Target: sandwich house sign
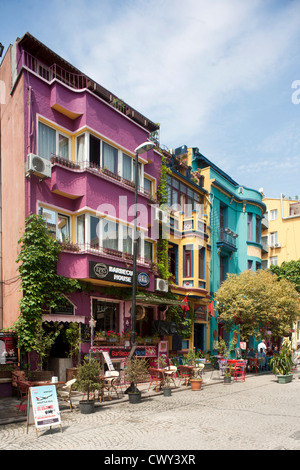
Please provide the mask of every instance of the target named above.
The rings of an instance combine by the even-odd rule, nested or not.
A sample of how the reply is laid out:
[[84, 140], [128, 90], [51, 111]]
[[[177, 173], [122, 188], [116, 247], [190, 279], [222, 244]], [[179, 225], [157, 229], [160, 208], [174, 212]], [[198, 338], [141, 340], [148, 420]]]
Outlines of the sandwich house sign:
[[[119, 283], [128, 285], [132, 285], [133, 271], [129, 269], [107, 264], [106, 263], [90, 261], [89, 264], [89, 277], [94, 279], [98, 279], [110, 282]], [[149, 287], [150, 279], [149, 274], [144, 272], [137, 272], [137, 284], [142, 287]]]

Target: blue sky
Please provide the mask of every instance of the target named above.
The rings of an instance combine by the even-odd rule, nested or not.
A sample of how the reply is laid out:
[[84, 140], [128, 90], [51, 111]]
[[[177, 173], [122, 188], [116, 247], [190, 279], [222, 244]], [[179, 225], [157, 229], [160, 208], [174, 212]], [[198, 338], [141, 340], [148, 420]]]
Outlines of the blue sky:
[[[59, 0], [0, 0], [0, 41], [6, 47], [27, 31], [82, 71], [155, 122], [161, 124], [160, 143], [169, 149], [184, 145], [194, 147], [226, 172], [241, 185], [255, 189], [263, 188], [266, 197], [280, 197], [280, 193], [293, 197], [300, 194], [300, 66], [300, 0]], [[298, 88], [292, 88], [293, 82]]]

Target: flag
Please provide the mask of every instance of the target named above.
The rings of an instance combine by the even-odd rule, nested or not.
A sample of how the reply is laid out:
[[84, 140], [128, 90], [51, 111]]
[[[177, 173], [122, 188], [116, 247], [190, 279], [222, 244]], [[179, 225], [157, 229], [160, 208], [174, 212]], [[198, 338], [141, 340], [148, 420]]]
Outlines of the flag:
[[211, 316], [215, 317], [214, 306], [214, 301], [212, 300], [210, 304], [208, 306], [208, 310]]
[[187, 298], [186, 296], [183, 300], [183, 301], [185, 304], [186, 305], [181, 305], [181, 307], [183, 310], [185, 312], [189, 310], [189, 306], [188, 303]]

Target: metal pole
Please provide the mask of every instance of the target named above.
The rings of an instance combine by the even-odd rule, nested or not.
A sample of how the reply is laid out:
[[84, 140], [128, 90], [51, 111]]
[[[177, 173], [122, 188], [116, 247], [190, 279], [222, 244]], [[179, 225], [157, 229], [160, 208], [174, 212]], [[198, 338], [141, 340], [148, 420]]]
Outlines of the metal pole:
[[135, 345], [136, 327], [136, 299], [137, 277], [136, 265], [137, 259], [137, 201], [138, 179], [138, 154], [136, 151], [135, 158], [135, 187], [134, 210], [134, 219], [133, 242], [133, 268], [132, 291], [132, 327], [131, 340], [132, 346]]

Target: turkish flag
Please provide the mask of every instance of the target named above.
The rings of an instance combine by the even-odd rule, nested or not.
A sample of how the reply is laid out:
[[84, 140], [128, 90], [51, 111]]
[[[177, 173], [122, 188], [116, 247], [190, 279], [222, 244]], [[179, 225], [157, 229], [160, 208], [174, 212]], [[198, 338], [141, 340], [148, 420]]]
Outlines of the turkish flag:
[[214, 306], [214, 301], [212, 300], [210, 304], [208, 306], [208, 310], [211, 316], [215, 317]]
[[189, 306], [188, 304], [187, 297], [185, 297], [183, 301], [185, 304], [186, 305], [181, 305], [181, 307], [183, 310], [185, 312], [189, 310]]

